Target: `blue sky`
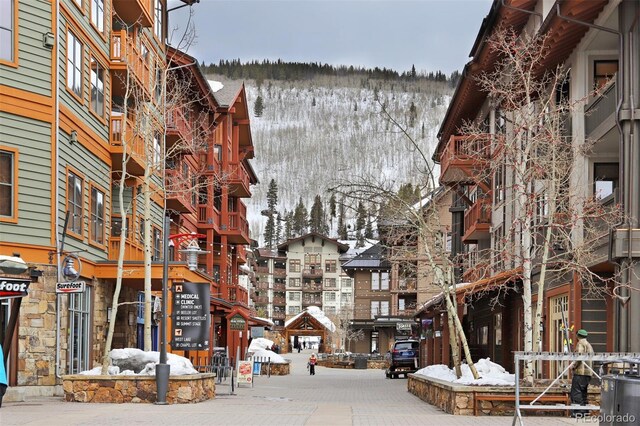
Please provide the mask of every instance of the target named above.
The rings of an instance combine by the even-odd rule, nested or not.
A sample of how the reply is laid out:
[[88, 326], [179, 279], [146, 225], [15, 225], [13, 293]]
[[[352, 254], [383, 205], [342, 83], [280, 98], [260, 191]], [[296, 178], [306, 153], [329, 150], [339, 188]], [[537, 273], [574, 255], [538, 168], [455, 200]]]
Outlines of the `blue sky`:
[[[450, 72], [461, 69], [468, 60], [468, 56], [483, 19], [492, 4], [491, 0], [238, 0], [231, 1], [214, 0], [202, 0], [192, 8], [197, 40], [188, 49], [189, 54], [206, 63], [217, 62], [222, 59], [260, 60], [264, 59], [323, 63], [369, 67], [392, 68], [401, 72], [409, 70], [414, 63], [417, 70]], [[170, 12], [170, 25], [178, 35], [189, 17], [189, 7]], [[169, 0], [169, 8], [181, 4], [178, 0]]]

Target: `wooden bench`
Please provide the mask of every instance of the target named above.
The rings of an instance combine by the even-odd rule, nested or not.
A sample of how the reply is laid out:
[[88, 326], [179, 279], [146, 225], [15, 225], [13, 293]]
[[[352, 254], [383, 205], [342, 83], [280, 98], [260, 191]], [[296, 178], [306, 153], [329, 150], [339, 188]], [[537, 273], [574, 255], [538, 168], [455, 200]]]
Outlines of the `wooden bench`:
[[[514, 402], [514, 411], [515, 409], [515, 394], [498, 394], [478, 393], [474, 392], [474, 399], [473, 404], [474, 416], [477, 416], [479, 410], [483, 410], [478, 403], [480, 401], [501, 401]], [[570, 404], [569, 394], [546, 394], [539, 398], [537, 402], [559, 403]], [[520, 402], [531, 402], [536, 399], [539, 395], [520, 395]], [[540, 410], [545, 410], [544, 406], [540, 404]], [[494, 407], [488, 410], [492, 412]]]

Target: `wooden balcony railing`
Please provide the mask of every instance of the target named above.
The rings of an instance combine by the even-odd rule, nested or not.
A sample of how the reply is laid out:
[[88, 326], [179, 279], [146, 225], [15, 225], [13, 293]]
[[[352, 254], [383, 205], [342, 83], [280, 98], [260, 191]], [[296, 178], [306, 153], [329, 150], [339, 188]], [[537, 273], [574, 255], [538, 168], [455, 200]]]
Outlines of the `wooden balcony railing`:
[[267, 266], [257, 266], [255, 269], [257, 273], [269, 274], [269, 267]]
[[250, 180], [248, 172], [242, 163], [232, 163], [228, 166], [230, 171], [227, 178], [229, 186], [229, 190], [234, 196], [244, 198], [251, 196], [250, 189]]
[[321, 306], [322, 304], [322, 298], [303, 298], [302, 303], [304, 305], [316, 305]]
[[491, 223], [491, 212], [492, 206], [490, 197], [484, 197], [479, 199], [465, 212], [464, 223], [465, 234], [463, 237], [463, 241], [467, 242], [476, 240], [484, 235], [488, 236]]
[[192, 138], [192, 127], [190, 122], [181, 109], [176, 108], [167, 112], [166, 118], [167, 134], [167, 150], [172, 151], [180, 150], [180, 151], [193, 149], [191, 142]]
[[319, 278], [323, 276], [323, 272], [322, 268], [306, 268], [302, 270], [302, 276], [306, 278]]
[[286, 269], [276, 268], [274, 268], [273, 273], [274, 277], [286, 277]]
[[285, 283], [281, 282], [275, 282], [273, 285], [273, 290], [276, 291], [284, 291], [286, 290], [286, 286]]
[[404, 291], [413, 292], [417, 291], [417, 278], [401, 278], [399, 279], [398, 280], [398, 285], [397, 289], [401, 291]]
[[[144, 261], [144, 250], [141, 244], [132, 242], [128, 238], [125, 242], [125, 255], [124, 259], [127, 261]], [[117, 260], [119, 255], [120, 241], [120, 237], [111, 237], [109, 241], [109, 260]]]
[[468, 182], [473, 182], [472, 176], [475, 172], [475, 168], [481, 167], [491, 156], [491, 150], [492, 136], [489, 134], [480, 134], [476, 135], [451, 136], [440, 157], [441, 173], [441, 180], [445, 183]]
[[285, 319], [286, 315], [285, 312], [281, 312], [275, 311], [272, 314], [272, 319], [279, 320], [281, 320]]
[[193, 208], [192, 201], [192, 190], [180, 171], [173, 169], [167, 169], [165, 172], [165, 186], [167, 193], [167, 207], [182, 212], [189, 212]]
[[309, 291], [318, 292], [322, 291], [322, 284], [318, 283], [303, 283], [302, 289], [304, 290], [302, 291]]
[[150, 80], [151, 75], [149, 63], [149, 54], [145, 55], [141, 54], [140, 50], [136, 45], [132, 36], [125, 30], [117, 30], [112, 32], [111, 38], [110, 57], [112, 65], [112, 69], [125, 69], [130, 72], [143, 89], [148, 92], [150, 89]]
[[144, 173], [145, 163], [145, 142], [143, 138], [135, 133], [130, 120], [125, 118], [123, 115], [113, 111], [110, 118], [110, 132], [109, 136], [112, 158], [112, 168], [117, 171], [122, 170], [122, 160], [124, 156], [128, 157], [127, 164], [127, 171], [135, 176], [139, 176]]
[[460, 265], [463, 269], [463, 280], [466, 282], [474, 282], [487, 277], [491, 276], [491, 271], [490, 250], [480, 250], [482, 251], [463, 253], [459, 255]]
[[274, 297], [273, 300], [273, 304], [276, 305], [280, 306], [282, 305], [286, 305], [286, 299], [283, 297]]

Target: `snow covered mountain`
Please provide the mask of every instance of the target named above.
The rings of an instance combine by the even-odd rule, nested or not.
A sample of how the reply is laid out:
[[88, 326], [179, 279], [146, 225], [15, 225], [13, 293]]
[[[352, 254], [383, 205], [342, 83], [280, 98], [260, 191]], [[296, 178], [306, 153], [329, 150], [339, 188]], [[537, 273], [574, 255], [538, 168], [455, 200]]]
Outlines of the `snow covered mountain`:
[[[450, 84], [423, 79], [381, 81], [359, 76], [318, 76], [306, 81], [287, 81], [267, 80], [258, 85], [253, 80], [245, 81], [249, 107], [252, 112], [251, 125], [255, 154], [252, 164], [261, 182], [253, 188], [253, 196], [248, 202], [248, 216], [252, 238], [261, 239], [266, 218], [260, 215], [260, 211], [266, 209], [266, 195], [270, 180], [275, 179], [278, 186], [278, 212], [292, 211], [301, 196], [308, 210], [317, 194], [328, 205], [329, 195], [325, 190], [337, 180], [352, 179], [357, 176], [372, 176], [394, 180], [398, 184], [419, 181], [423, 160], [411, 147], [406, 138], [381, 112], [381, 102], [397, 121], [404, 124], [425, 153], [430, 158], [436, 143], [436, 134], [447, 107], [452, 91]], [[210, 79], [226, 82], [225, 76], [209, 75]], [[263, 108], [254, 109], [257, 98], [262, 97]]]

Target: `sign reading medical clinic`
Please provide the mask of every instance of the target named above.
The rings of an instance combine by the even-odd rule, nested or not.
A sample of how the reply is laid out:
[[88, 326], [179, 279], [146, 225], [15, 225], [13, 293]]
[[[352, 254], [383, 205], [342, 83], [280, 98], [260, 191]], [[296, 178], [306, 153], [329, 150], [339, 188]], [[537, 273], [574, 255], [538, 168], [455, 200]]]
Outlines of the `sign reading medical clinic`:
[[173, 295], [172, 332], [171, 347], [175, 350], [209, 350], [209, 339], [210, 317], [209, 311], [210, 293], [210, 288], [208, 284], [204, 283], [193, 283], [185, 282], [183, 283], [177, 283], [172, 286]]

